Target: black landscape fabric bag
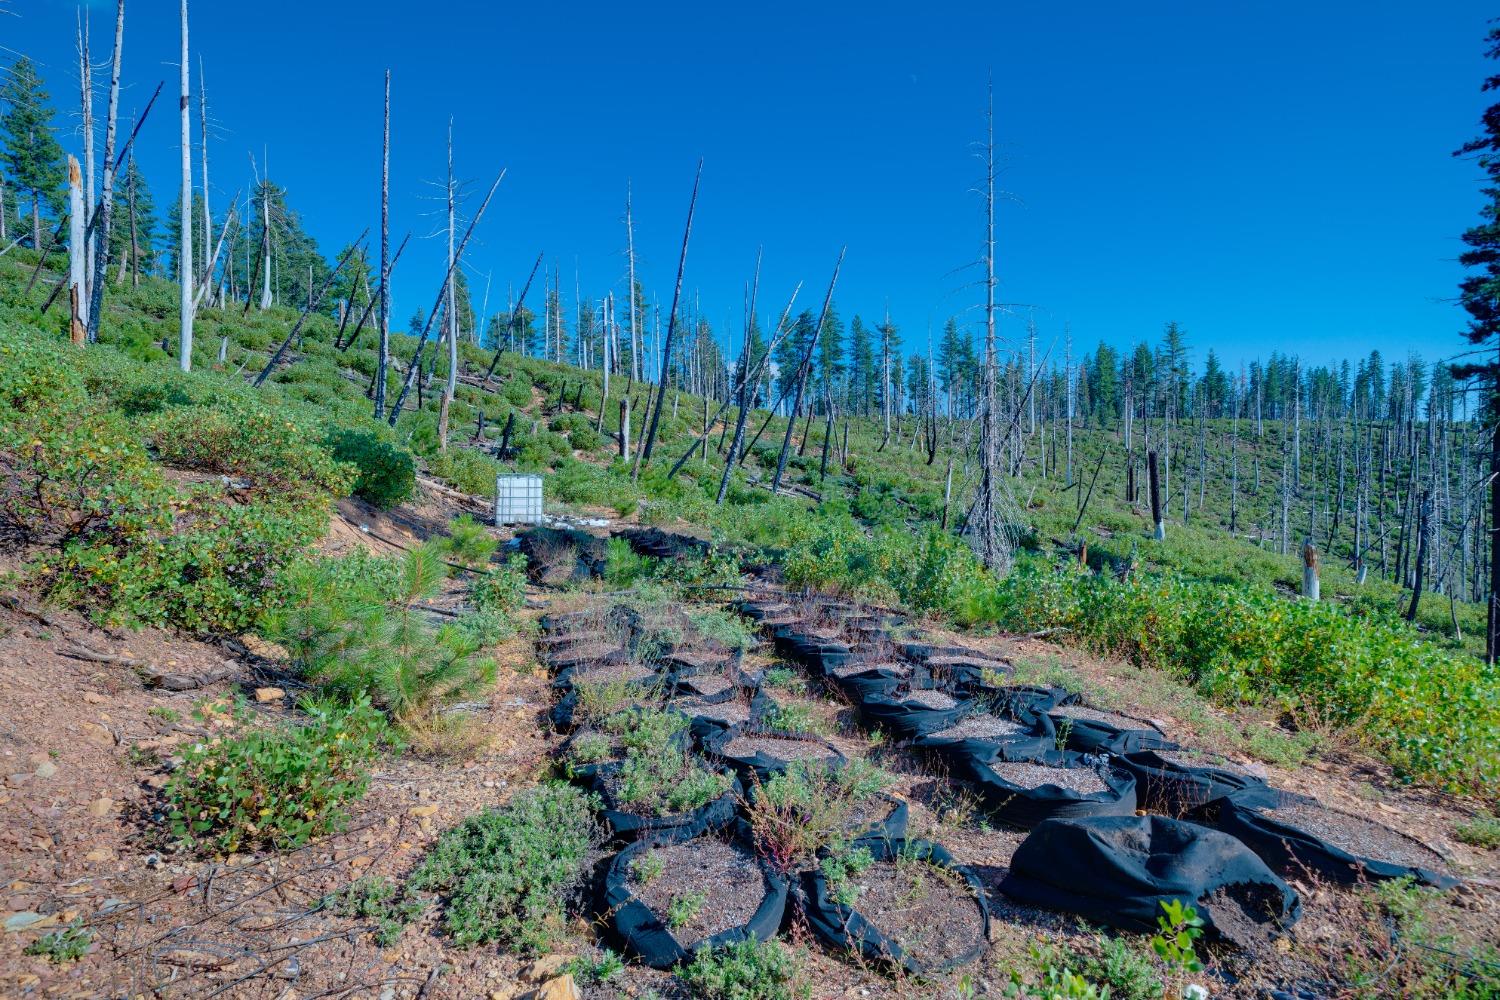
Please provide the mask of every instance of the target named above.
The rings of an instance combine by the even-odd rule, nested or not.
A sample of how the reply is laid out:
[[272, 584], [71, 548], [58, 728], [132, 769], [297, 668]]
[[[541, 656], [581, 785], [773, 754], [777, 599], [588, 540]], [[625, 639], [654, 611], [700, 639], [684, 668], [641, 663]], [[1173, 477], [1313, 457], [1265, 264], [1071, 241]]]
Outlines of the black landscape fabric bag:
[[1278, 792], [1261, 779], [1251, 775], [1216, 767], [1182, 765], [1166, 760], [1151, 749], [1114, 758], [1112, 763], [1136, 777], [1140, 807], [1149, 811], [1172, 816], [1190, 816], [1217, 799], [1231, 799], [1244, 805], [1255, 807], [1272, 807], [1277, 800]]
[[670, 830], [687, 837], [695, 837], [709, 831], [727, 827], [735, 821], [742, 788], [737, 778], [731, 777], [729, 788], [719, 796], [700, 807], [686, 812], [663, 815], [643, 815], [628, 811], [613, 793], [609, 779], [622, 765], [618, 760], [572, 768], [571, 778], [599, 795], [602, 806], [599, 813], [615, 835], [623, 839], [634, 839], [660, 832]]
[[1054, 767], [1087, 768], [1091, 766], [1080, 754], [1052, 749], [1035, 750], [1031, 745], [1024, 744], [994, 744], [995, 756], [988, 760], [971, 757], [954, 757], [950, 763], [952, 777], [970, 783], [978, 793], [985, 812], [993, 821], [1028, 830], [1048, 819], [1102, 816], [1131, 816], [1137, 808], [1136, 781], [1130, 774], [1106, 765], [1092, 765], [1106, 788], [1100, 792], [1082, 792], [1046, 782], [1033, 787], [1022, 787], [1000, 776], [991, 765], [1003, 762], [1032, 763]]
[[1066, 748], [1083, 753], [1120, 755], [1158, 749], [1176, 749], [1178, 745], [1161, 732], [1150, 727], [1123, 728], [1098, 720], [1052, 714], [1050, 718], [1057, 732], [1066, 734]]
[[923, 694], [922, 690], [913, 690], [910, 694], [900, 695], [894, 692], [870, 692], [857, 705], [859, 716], [866, 726], [883, 730], [898, 740], [913, 740], [950, 727], [962, 717], [977, 710], [974, 706], [957, 699], [951, 708], [930, 708], [912, 701], [910, 696]]
[[1254, 895], [1266, 902], [1265, 924], [1276, 927], [1290, 926], [1301, 913], [1297, 895], [1238, 839], [1199, 825], [1159, 816], [1113, 816], [1049, 820], [1038, 825], [1016, 850], [1000, 891], [1021, 902], [1074, 913], [1089, 921], [1130, 931], [1155, 932], [1163, 901], [1180, 900], [1195, 907], [1209, 928], [1221, 932], [1211, 897], [1223, 891]]
[[760, 862], [764, 895], [748, 922], [702, 940], [689, 949], [680, 943], [663, 920], [634, 896], [629, 887], [632, 862], [652, 847], [683, 842], [694, 839], [674, 830], [643, 837], [629, 845], [612, 860], [605, 875], [604, 904], [612, 926], [625, 948], [653, 968], [668, 968], [690, 958], [697, 951], [739, 942], [752, 936], [761, 941], [769, 940], [779, 931], [786, 909], [788, 883]]
[[830, 671], [845, 664], [855, 656], [848, 644], [811, 635], [795, 627], [777, 627], [774, 632], [774, 643], [777, 653], [788, 660], [806, 667], [818, 677], [826, 676]]
[[1387, 879], [1410, 878], [1423, 884], [1445, 889], [1459, 885], [1459, 880], [1433, 870], [1358, 856], [1311, 833], [1277, 820], [1274, 812], [1264, 812], [1227, 799], [1213, 804], [1208, 811], [1213, 817], [1212, 826], [1244, 843], [1273, 869], [1284, 875], [1295, 877], [1308, 870], [1332, 881], [1344, 884]]
[[895, 965], [916, 976], [939, 974], [960, 967], [977, 959], [987, 950], [991, 917], [984, 887], [975, 874], [961, 864], [942, 846], [928, 841], [895, 839], [890, 840], [866, 839], [855, 844], [869, 849], [876, 861], [887, 861], [900, 857], [918, 858], [953, 871], [963, 879], [981, 917], [982, 931], [973, 943], [953, 958], [941, 963], [925, 964], [906, 954], [899, 943], [874, 926], [858, 909], [858, 902], [852, 907], [839, 902], [820, 866], [802, 875], [799, 901], [809, 924], [815, 933], [832, 947], [858, 952], [869, 962]]

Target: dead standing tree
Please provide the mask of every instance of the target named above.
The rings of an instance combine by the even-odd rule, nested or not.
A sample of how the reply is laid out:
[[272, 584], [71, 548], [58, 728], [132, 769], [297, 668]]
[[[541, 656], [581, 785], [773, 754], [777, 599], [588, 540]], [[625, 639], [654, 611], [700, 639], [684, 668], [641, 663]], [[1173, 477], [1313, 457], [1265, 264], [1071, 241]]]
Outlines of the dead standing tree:
[[390, 70], [385, 74], [382, 156], [380, 227], [381, 248], [379, 302], [379, 339], [373, 400], [374, 416], [376, 420], [383, 419], [389, 354], [389, 281], [391, 270], [389, 250], [390, 104]]
[[114, 153], [117, 128], [125, 14], [125, 0], [117, 1], [114, 47], [111, 68], [110, 93], [107, 116], [101, 200], [91, 223], [94, 230], [94, 253], [87, 326], [87, 340], [94, 343], [98, 338], [104, 285], [108, 263], [113, 203], [113, 192], [118, 164]]
[[632, 479], [638, 478], [641, 464], [649, 462], [657, 433], [666, 387], [670, 372], [671, 352], [690, 236], [703, 163], [700, 159], [695, 177], [683, 239], [668, 326], [661, 353], [660, 377], [648, 430], [642, 449], [638, 452], [636, 463], [632, 471]]
[[[433, 308], [429, 313], [418, 340], [412, 361], [408, 367], [401, 390], [387, 418], [388, 424], [394, 427], [412, 387], [420, 374], [422, 357], [434, 319], [441, 310], [454, 271], [450, 263]], [[460, 259], [473, 233], [505, 175], [503, 168], [496, 177], [458, 246], [453, 260]]]
[[179, 366], [183, 372], [190, 371], [192, 362], [194, 305], [193, 297], [192, 192], [189, 43], [188, 26], [188, 1], [181, 0], [180, 8], [181, 34], [180, 75], [180, 129], [182, 184], [180, 211], [180, 264], [179, 268], [180, 300]]
[[994, 250], [995, 246], [995, 195], [993, 84], [991, 84], [987, 114], [988, 134], [986, 146], [985, 320], [986, 327], [983, 378], [983, 411], [980, 432], [980, 480], [968, 515], [966, 527], [973, 532], [972, 543], [981, 562], [993, 571], [1008, 570], [1011, 553], [1004, 534], [998, 494], [1000, 488], [1000, 417], [996, 378], [998, 362], [997, 354]]
[[839, 253], [817, 323], [813, 328], [814, 334], [808, 338], [807, 345], [799, 364], [795, 385], [794, 395], [789, 412], [787, 427], [771, 488], [773, 495], [779, 491], [787, 460], [798, 414], [807, 381], [810, 374], [812, 358], [819, 336], [825, 324], [838, 277], [848, 247], [842, 247]]

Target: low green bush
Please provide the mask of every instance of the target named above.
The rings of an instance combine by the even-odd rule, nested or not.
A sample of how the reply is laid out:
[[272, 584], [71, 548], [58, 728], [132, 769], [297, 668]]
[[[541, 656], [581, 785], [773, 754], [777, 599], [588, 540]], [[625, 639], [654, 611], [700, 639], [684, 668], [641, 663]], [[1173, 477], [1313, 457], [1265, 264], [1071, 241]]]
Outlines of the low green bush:
[[597, 837], [591, 810], [597, 806], [591, 797], [571, 785], [554, 782], [520, 792], [504, 807], [484, 810], [445, 833], [414, 871], [407, 885], [410, 889], [436, 891], [444, 896], [444, 929], [460, 947], [494, 942], [511, 951], [532, 954], [548, 951], [565, 936], [565, 906], [569, 894], [583, 878], [586, 858]]
[[408, 452], [382, 439], [376, 432], [341, 429], [331, 433], [325, 441], [335, 460], [352, 465], [359, 471], [352, 492], [380, 508], [390, 508], [411, 498], [416, 493], [415, 466]]
[[711, 1000], [792, 1000], [811, 996], [810, 986], [800, 981], [800, 967], [795, 955], [777, 941], [760, 942], [753, 937], [716, 948], [699, 950], [680, 976], [693, 990], [695, 995]]
[[230, 735], [191, 745], [164, 790], [169, 830], [188, 846], [229, 853], [260, 846], [283, 850], [304, 845], [310, 838], [339, 828], [348, 817], [343, 805], [365, 793], [370, 765], [389, 736], [383, 716], [365, 701], [345, 707], [310, 706], [311, 721], [304, 725], [254, 729], [248, 710], [232, 709], [236, 727]]

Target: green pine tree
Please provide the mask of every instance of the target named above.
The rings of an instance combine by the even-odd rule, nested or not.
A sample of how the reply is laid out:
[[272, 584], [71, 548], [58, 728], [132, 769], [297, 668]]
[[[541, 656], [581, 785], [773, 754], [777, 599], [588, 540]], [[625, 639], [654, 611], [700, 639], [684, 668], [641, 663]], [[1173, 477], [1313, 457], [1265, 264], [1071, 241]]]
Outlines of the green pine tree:
[[62, 148], [56, 140], [49, 97], [32, 61], [23, 55], [16, 60], [0, 92], [0, 103], [6, 110], [0, 118], [0, 140], [4, 141], [0, 159], [6, 169], [8, 196], [19, 198], [23, 194], [30, 202], [31, 243], [38, 248], [43, 247], [42, 222], [44, 211], [56, 217], [64, 212], [65, 169]]
[[144, 177], [131, 156], [116, 194], [114, 218], [110, 233], [110, 260], [120, 262], [120, 277], [131, 269], [132, 207], [133, 203], [135, 247], [140, 269], [144, 273], [153, 272], [155, 263], [155, 240], [157, 224], [154, 201]]

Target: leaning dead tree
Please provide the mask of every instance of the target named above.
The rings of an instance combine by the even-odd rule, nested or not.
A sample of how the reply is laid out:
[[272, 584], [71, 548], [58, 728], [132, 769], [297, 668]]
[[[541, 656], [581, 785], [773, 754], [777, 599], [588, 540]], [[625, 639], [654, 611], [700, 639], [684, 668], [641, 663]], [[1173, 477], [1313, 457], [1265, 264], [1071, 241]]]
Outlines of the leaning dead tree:
[[[542, 262], [543, 254], [539, 252], [532, 269], [521, 291], [519, 298], [511, 310], [504, 333], [508, 335], [516, 326], [527, 293]], [[484, 378], [486, 384], [490, 381], [501, 357], [506, 341], [501, 335], [496, 334], [496, 349]]]
[[[412, 360], [409, 365], [399, 394], [387, 418], [388, 424], [394, 427], [412, 387], [416, 382], [421, 369], [422, 356], [435, 318], [441, 311], [453, 274], [453, 268], [450, 264], [438, 293], [437, 298], [423, 326]], [[460, 259], [473, 233], [505, 175], [503, 168], [496, 177], [468, 227], [453, 256], [454, 261]]]
[[317, 311], [327, 290], [364, 241], [368, 228], [360, 236], [341, 256], [336, 265], [324, 279], [316, 290], [310, 290], [308, 298], [301, 315], [253, 383], [258, 388], [266, 381], [281, 361], [287, 350], [301, 331], [309, 315]]
[[684, 234], [666, 335], [662, 346], [660, 378], [646, 438], [633, 469], [633, 478], [638, 477], [641, 464], [649, 462], [656, 438], [666, 387], [670, 373], [671, 352], [693, 219], [703, 163], [700, 159], [695, 177]]
[[779, 491], [803, 394], [811, 369], [812, 356], [825, 324], [839, 273], [848, 247], [840, 250], [820, 313], [798, 367], [794, 397], [789, 411], [787, 426], [771, 488], [773, 495]]

